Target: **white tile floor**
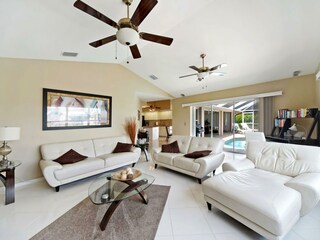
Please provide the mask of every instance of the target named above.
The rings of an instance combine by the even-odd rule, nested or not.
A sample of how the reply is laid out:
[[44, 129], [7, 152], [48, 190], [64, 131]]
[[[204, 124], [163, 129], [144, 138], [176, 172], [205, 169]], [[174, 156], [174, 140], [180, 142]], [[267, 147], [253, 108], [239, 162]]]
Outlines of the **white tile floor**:
[[[201, 187], [194, 178], [163, 168], [154, 169], [152, 162], [146, 162], [144, 156], [142, 156], [136, 167], [145, 172], [155, 176], [155, 184], [170, 185], [171, 188], [162, 218], [156, 236], [156, 240], [231, 240], [264, 239], [263, 237], [252, 231], [215, 208], [211, 211], [208, 211], [202, 194]], [[0, 239], [13, 240], [28, 239], [53, 221], [68, 210], [87, 197], [87, 190], [94, 177], [92, 177], [62, 187], [58, 194], [43, 181], [36, 182], [16, 189], [16, 203], [5, 206], [4, 201], [3, 191], [0, 192]], [[320, 239], [320, 203], [310, 214], [301, 219], [294, 227], [290, 233], [286, 236], [285, 240], [307, 240]], [[231, 161], [242, 156], [227, 153], [226, 161]]]

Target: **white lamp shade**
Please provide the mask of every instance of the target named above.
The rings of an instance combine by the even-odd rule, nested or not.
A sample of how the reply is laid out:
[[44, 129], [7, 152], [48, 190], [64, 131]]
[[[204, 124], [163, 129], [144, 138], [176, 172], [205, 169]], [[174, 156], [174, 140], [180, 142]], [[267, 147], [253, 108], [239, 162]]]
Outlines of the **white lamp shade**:
[[128, 46], [132, 46], [137, 44], [139, 40], [139, 36], [138, 32], [133, 29], [129, 28], [122, 28], [118, 30], [116, 34], [117, 40], [122, 44]]
[[20, 138], [20, 128], [18, 127], [0, 127], [0, 140], [2, 141], [6, 141], [19, 140]]

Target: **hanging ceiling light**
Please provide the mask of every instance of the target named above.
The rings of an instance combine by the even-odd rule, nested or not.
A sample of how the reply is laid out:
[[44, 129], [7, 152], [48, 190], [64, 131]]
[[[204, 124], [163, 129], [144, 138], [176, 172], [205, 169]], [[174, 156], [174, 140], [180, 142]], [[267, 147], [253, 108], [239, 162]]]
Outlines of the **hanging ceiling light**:
[[207, 77], [208, 75], [209, 77], [209, 72], [200, 72], [200, 74], [199, 72], [197, 76], [199, 81], [201, 81]]
[[140, 38], [137, 28], [131, 24], [130, 19], [131, 18], [124, 18], [119, 21], [119, 25], [123, 27], [117, 31], [116, 36], [117, 40], [122, 44], [128, 46], [132, 46], [137, 44]]

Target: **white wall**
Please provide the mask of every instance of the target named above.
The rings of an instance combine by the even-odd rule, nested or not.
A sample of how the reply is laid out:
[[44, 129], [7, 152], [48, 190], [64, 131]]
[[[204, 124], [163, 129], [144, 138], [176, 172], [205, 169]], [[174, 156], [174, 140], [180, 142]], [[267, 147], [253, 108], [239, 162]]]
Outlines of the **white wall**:
[[[169, 95], [118, 64], [85, 63], [73, 62], [15, 59], [0, 58], [0, 126], [16, 126], [21, 127], [21, 140], [8, 143], [14, 151], [9, 155], [9, 159], [17, 159], [22, 161], [22, 165], [16, 169], [16, 174], [17, 182], [33, 179], [42, 176], [39, 166], [40, 155], [39, 150], [39, 146], [45, 143], [76, 140], [100, 137], [121, 135], [125, 133], [123, 125], [127, 117], [136, 117], [138, 108], [140, 110], [140, 101], [135, 93], [140, 92], [159, 95], [169, 99]], [[42, 88], [48, 88], [95, 94], [112, 96], [112, 128], [98, 128], [90, 129], [42, 131]]]

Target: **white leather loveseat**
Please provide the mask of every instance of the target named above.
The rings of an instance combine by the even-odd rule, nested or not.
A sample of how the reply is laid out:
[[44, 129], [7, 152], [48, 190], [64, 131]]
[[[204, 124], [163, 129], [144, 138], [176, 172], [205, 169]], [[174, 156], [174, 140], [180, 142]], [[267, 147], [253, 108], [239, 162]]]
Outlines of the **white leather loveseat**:
[[[134, 165], [139, 159], [141, 151], [139, 148], [132, 148], [131, 152], [112, 153], [118, 142], [129, 143], [129, 139], [123, 135], [119, 137], [112, 137], [92, 139], [77, 141], [45, 144], [41, 145], [40, 149], [42, 157], [40, 161], [40, 167], [46, 180], [51, 187], [55, 187], [58, 192], [60, 186], [68, 183], [94, 175], [128, 165]], [[53, 161], [71, 149], [72, 149], [78, 153], [87, 157], [89, 157], [81, 161], [75, 163], [63, 165], [55, 161]]]
[[[155, 168], [158, 165], [192, 176], [198, 179], [199, 183], [201, 183], [202, 179], [206, 176], [211, 172], [215, 172], [216, 168], [220, 166], [223, 161], [225, 156], [223, 150], [224, 141], [217, 138], [213, 138], [195, 137], [174, 135], [169, 138], [169, 144], [177, 140], [180, 152], [181, 153], [171, 153], [161, 152], [161, 148], [153, 148], [153, 159], [155, 163]], [[197, 151], [201, 151], [204, 150], [213, 150], [208, 156], [201, 157], [196, 159], [184, 157], [185, 154], [190, 153]]]
[[223, 164], [223, 168], [224, 172], [213, 177], [205, 181], [202, 185], [204, 197], [207, 202], [209, 210], [211, 209], [211, 204], [268, 239], [280, 239], [288, 233], [301, 216], [305, 215], [315, 207], [319, 201], [320, 193], [320, 148], [310, 146], [252, 141], [247, 143], [246, 159], [242, 160]]

